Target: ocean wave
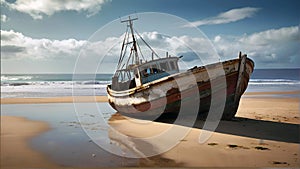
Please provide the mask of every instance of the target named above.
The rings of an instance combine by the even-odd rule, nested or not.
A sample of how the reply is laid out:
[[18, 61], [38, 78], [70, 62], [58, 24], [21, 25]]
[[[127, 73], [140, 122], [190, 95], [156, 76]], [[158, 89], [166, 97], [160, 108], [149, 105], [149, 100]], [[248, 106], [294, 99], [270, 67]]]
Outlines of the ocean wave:
[[10, 86], [18, 86], [29, 85], [31, 84], [27, 83], [22, 82], [20, 83], [12, 83], [8, 85]]
[[106, 84], [106, 85], [112, 82], [110, 81], [84, 81], [80, 83], [86, 85], [95, 84]]
[[34, 78], [34, 76], [22, 75], [1, 75], [1, 82], [6, 81], [19, 81], [30, 80]]
[[74, 84], [70, 83], [66, 84], [56, 83], [51, 83], [46, 85], [42, 83], [35, 83], [33, 84], [29, 84], [25, 85], [21, 84], [17, 85], [15, 84], [5, 85], [7, 86], [2, 85], [1, 88], [1, 98], [12, 97], [48, 97], [53, 96], [57, 97], [62, 96], [70, 96], [74, 95], [79, 96], [100, 95], [106, 95], [106, 85], [102, 84], [87, 84], [89, 85], [81, 84]]
[[250, 79], [249, 84], [252, 85], [300, 85], [300, 81], [298, 80], [282, 79]]
[[25, 85], [40, 86], [65, 86], [63, 85], [71, 86], [75, 86], [73, 87], [80, 86], [99, 85], [105, 85], [105, 86], [111, 82], [109, 81], [74, 81], [29, 81], [23, 82], [13, 81], [7, 82], [9, 81], [1, 81], [1, 86], [21, 86]]

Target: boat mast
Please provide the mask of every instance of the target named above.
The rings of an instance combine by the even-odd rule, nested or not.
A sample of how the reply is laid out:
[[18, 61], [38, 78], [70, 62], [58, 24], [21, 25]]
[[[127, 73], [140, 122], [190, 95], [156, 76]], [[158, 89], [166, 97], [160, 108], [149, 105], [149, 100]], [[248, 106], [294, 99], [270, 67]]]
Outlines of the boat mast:
[[125, 20], [121, 21], [121, 23], [126, 22], [128, 23], [128, 25], [130, 28], [133, 40], [133, 48], [135, 55], [135, 64], [138, 65], [139, 63], [139, 58], [137, 50], [137, 46], [136, 41], [134, 34], [133, 27], [133, 21], [139, 19], [137, 18], [130, 19], [132, 18], [129, 16], [128, 20]]

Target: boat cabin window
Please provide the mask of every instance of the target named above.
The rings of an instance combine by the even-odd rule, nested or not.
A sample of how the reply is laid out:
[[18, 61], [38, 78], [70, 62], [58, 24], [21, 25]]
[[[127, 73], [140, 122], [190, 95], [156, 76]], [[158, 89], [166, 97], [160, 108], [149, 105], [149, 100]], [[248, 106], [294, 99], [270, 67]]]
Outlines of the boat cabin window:
[[126, 71], [120, 71], [118, 78], [118, 82], [125, 82], [131, 79], [132, 75], [132, 72]]
[[136, 85], [134, 77], [135, 76], [133, 70], [129, 69], [125, 69], [127, 70], [120, 70], [116, 72], [112, 79], [112, 88], [115, 90], [125, 90], [136, 87]]
[[151, 69], [153, 74], [159, 73], [159, 70], [157, 68], [153, 68]]
[[175, 60], [162, 60], [158, 62], [153, 62], [147, 63], [140, 67], [139, 67], [141, 78], [142, 85], [143, 84], [147, 83], [169, 75], [174, 73], [178, 73], [179, 71], [178, 72], [177, 60], [173, 59]]
[[157, 65], [155, 64], [150, 66], [152, 67], [152, 73], [154, 73], [154, 74], [159, 72], [158, 68], [157, 70]]
[[171, 62], [170, 63], [171, 70], [176, 70], [175, 62], [173, 61]]
[[141, 73], [142, 77], [147, 77], [153, 75], [151, 74], [156, 74], [160, 72], [163, 72], [158, 69], [156, 64], [153, 65], [149, 65], [151, 66], [147, 68], [142, 68], [142, 69]]
[[168, 66], [167, 62], [162, 62], [161, 64], [160, 62], [160, 67], [162, 71], [167, 71], [168, 69], [169, 71]]
[[148, 77], [150, 73], [149, 68], [145, 68], [147, 69], [143, 69], [141, 72], [142, 77]]

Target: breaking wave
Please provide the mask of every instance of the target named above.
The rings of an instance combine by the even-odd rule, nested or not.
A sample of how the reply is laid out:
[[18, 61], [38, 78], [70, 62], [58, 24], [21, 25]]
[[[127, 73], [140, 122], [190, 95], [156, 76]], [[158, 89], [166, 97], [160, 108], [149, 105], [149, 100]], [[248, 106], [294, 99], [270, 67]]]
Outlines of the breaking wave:
[[298, 80], [282, 79], [250, 79], [250, 80], [249, 84], [252, 85], [300, 85], [300, 81]]

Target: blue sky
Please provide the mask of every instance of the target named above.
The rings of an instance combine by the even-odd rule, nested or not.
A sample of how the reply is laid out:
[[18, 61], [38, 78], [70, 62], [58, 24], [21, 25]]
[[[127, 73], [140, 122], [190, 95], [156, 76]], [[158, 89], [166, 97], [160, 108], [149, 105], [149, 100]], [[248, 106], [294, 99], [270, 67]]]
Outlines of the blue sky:
[[[289, 68], [300, 67], [300, 52], [299, 48], [300, 36], [299, 30], [300, 16], [299, 8], [300, 1], [294, 0], [254, 0], [248, 1], [240, 0], [121, 0], [10, 0], [1, 0], [1, 73], [69, 73], [73, 71], [76, 60], [81, 48], [85, 45], [86, 41], [93, 33], [106, 24], [120, 17], [134, 13], [155, 12], [167, 13], [185, 19], [201, 30], [212, 42], [220, 56], [224, 58], [235, 57], [240, 50], [246, 53], [256, 62], [256, 68]], [[159, 29], [147, 30], [149, 36], [156, 33]], [[170, 32], [172, 36], [182, 37], [184, 35]], [[161, 22], [157, 21], [157, 27]]]

